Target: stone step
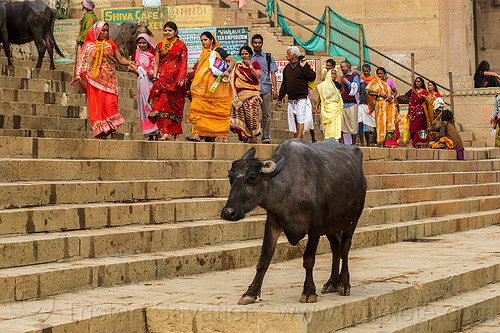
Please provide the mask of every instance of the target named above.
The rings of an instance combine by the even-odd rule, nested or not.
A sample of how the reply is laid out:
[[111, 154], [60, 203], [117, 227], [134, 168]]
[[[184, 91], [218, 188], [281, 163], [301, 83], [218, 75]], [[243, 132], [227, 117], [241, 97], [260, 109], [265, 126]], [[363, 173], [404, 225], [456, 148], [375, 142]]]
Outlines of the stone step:
[[[88, 160], [13, 158], [0, 158], [1, 182], [31, 181], [82, 180], [120, 180], [127, 179], [131, 180], [150, 179], [152, 175], [160, 175], [164, 179], [187, 178], [222, 178], [227, 176], [227, 167], [231, 161], [225, 160], [128, 160], [110, 160], [98, 159]], [[432, 160], [402, 161], [369, 160], [364, 162], [363, 168], [366, 175], [385, 174], [398, 174], [452, 172], [491, 171], [500, 169], [500, 159], [492, 159], [490, 160], [464, 161], [455, 161], [443, 160], [438, 163]]]
[[[174, 199], [196, 197], [215, 197], [226, 196], [230, 190], [228, 178], [208, 179], [194, 179], [186, 178], [182, 179], [159, 180], [155, 179], [141, 180], [89, 181], [39, 181], [4, 183], [0, 183], [0, 209], [7, 209], [60, 204], [114, 202], [134, 202], [150, 200]], [[500, 171], [476, 173], [455, 173], [444, 179], [440, 173], [428, 174], [405, 175], [405, 183], [401, 182], [401, 176], [391, 175], [367, 175], [368, 188], [366, 206], [377, 204], [394, 204], [400, 202], [399, 195], [406, 200], [432, 200], [429, 198], [448, 197], [447, 191], [458, 193], [463, 196], [470, 195], [477, 196], [484, 187], [495, 187], [500, 181]]]
[[[200, 198], [187, 198], [158, 200], [142, 202], [116, 203], [108, 202], [84, 204], [64, 204], [16, 209], [8, 209], [0, 210], [0, 235], [17, 234], [71, 230], [78, 230], [137, 224], [175, 223], [200, 219], [213, 219], [218, 217], [227, 200], [225, 197], [204, 197]], [[457, 191], [448, 197], [434, 200], [396, 204], [388, 204], [371, 207], [366, 206], [359, 220], [358, 225], [376, 225], [393, 222], [411, 220], [496, 209], [500, 208], [500, 195], [489, 193], [498, 193], [498, 189], [493, 186], [484, 186], [483, 195], [463, 198], [464, 194]], [[247, 214], [262, 214], [264, 210], [258, 207]], [[413, 191], [418, 196], [412, 200], [417, 200], [420, 196], [418, 191]]]
[[[86, 159], [136, 159], [147, 160], [156, 159], [160, 160], [171, 159], [219, 159], [232, 160], [243, 155], [250, 147], [255, 147], [257, 151], [256, 156], [261, 159], [266, 159], [270, 157], [276, 148], [276, 144], [269, 145], [232, 143], [228, 144], [213, 143], [173, 142], [152, 142], [125, 140], [92, 140], [50, 138], [14, 137], [0, 136], [0, 158], [16, 157]], [[411, 160], [451, 160], [446, 162], [458, 165], [468, 165], [476, 160], [494, 160], [500, 158], [500, 150], [495, 148], [486, 148], [466, 149], [465, 154], [466, 161], [451, 161], [456, 159], [456, 151], [448, 150], [402, 148], [392, 149], [373, 147], [361, 147], [365, 161], [372, 160], [402, 161]], [[459, 171], [481, 171], [473, 169]], [[433, 172], [425, 169], [421, 172]], [[440, 169], [441, 172], [447, 169]]]
[[[5, 102], [25, 102], [30, 101], [31, 103], [42, 104], [70, 105], [73, 106], [87, 106], [87, 97], [83, 94], [78, 94], [54, 92], [42, 92], [34, 90], [22, 90], [6, 88], [0, 88], [0, 98]], [[137, 105], [137, 102], [135, 98], [118, 98], [118, 108], [132, 109], [136, 109]]]
[[[405, 309], [419, 307], [435, 301], [477, 289], [495, 287], [499, 279], [498, 271], [500, 264], [494, 256], [484, 256], [486, 248], [498, 248], [499, 226], [492, 226], [483, 229], [425, 238], [420, 242], [406, 242], [366, 248], [355, 248], [350, 252], [351, 296], [341, 297], [336, 294], [319, 294], [318, 303], [302, 304], [298, 302], [304, 279], [301, 259], [275, 263], [270, 266], [262, 291], [262, 299], [253, 305], [239, 306], [235, 304], [256, 272], [254, 266], [222, 272], [210, 272], [196, 276], [179, 277], [110, 288], [101, 288], [68, 293], [39, 300], [7, 302], [0, 305], [3, 332], [7, 333], [60, 331], [73, 332], [85, 331], [160, 332], [236, 332], [328, 332], [356, 325], [392, 313], [396, 314]], [[331, 254], [317, 255], [314, 271], [318, 290], [330, 275]], [[252, 259], [254, 264], [257, 260], [259, 250]], [[494, 295], [498, 295], [497, 289], [490, 289]], [[275, 256], [280, 256], [282, 252], [276, 251]]]
[[[141, 253], [130, 255], [100, 258], [92, 258], [66, 262], [42, 264], [11, 268], [0, 269], [0, 278], [5, 282], [5, 286], [0, 293], [0, 300], [7, 301], [39, 298], [83, 288], [92, 288], [134, 283], [183, 275], [198, 274], [203, 272], [238, 268], [253, 264], [260, 250], [261, 240], [247, 240], [165, 252]], [[389, 237], [385, 239], [380, 228], [373, 228], [364, 235], [357, 236], [362, 240], [362, 246], [367, 243], [365, 239], [376, 240], [377, 245], [383, 245], [379, 241], [393, 242], [398, 239], [405, 240], [412, 240], [426, 229], [425, 224], [404, 224], [403, 230], [394, 233], [386, 232]], [[283, 236], [278, 243], [274, 261], [290, 260], [301, 255], [307, 241], [302, 240], [299, 246], [291, 247]], [[457, 230], [457, 223], [446, 223], [434, 228], [430, 227], [434, 235], [441, 235], [443, 231], [453, 232]], [[329, 253], [329, 244], [326, 238], [322, 238], [317, 253]], [[354, 248], [359, 246], [356, 238], [353, 242]], [[56, 285], [53, 281], [60, 281]], [[483, 219], [481, 226], [485, 225]], [[467, 221], [472, 217], [468, 216]]]
[[[149, 225], [133, 225], [101, 229], [82, 230], [13, 236], [0, 238], [0, 247], [2, 255], [0, 259], [0, 268], [7, 268], [55, 262], [66, 262], [82, 259], [163, 251], [169, 251], [222, 243], [258, 239], [263, 238], [266, 215], [255, 215], [236, 222], [230, 222], [222, 220], [209, 220], [189, 221], [181, 223]], [[413, 221], [398, 222], [374, 226], [360, 226], [354, 238], [361, 240], [364, 246], [376, 246], [382, 238], [386, 242], [398, 242], [406, 240], [397, 235], [401, 233], [408, 237], [418, 238], [423, 235], [449, 233], [458, 230], [465, 230], [492, 225], [500, 216], [500, 209], [468, 214], [459, 214]]]
[[[38, 69], [34, 68], [34, 63], [32, 67], [31, 64], [25, 65], [21, 63], [13, 68], [9, 67], [5, 64], [0, 65], [0, 76], [5, 76], [19, 78], [40, 79], [56, 81], [65, 81], [70, 82], [74, 76], [70, 72], [72, 70], [65, 69], [64, 67], [60, 67], [60, 69], [52, 70], [46, 68]], [[136, 76], [129, 72], [121, 71], [117, 71], [117, 77], [118, 81], [125, 80], [136, 81]]]
[[[499, 332], [500, 330], [500, 315], [497, 315], [495, 318], [478, 323], [473, 325], [468, 328], [462, 330], [459, 332], [468, 333], [484, 333]], [[498, 305], [497, 308], [499, 308]]]
[[401, 310], [352, 327], [346, 328], [335, 332], [344, 333], [386, 332], [388, 333], [405, 332], [411, 333], [432, 332], [449, 333], [458, 332], [469, 325], [494, 317], [500, 313], [500, 283], [496, 282], [471, 291], [464, 292], [460, 294], [431, 302], [425, 305], [405, 310]]

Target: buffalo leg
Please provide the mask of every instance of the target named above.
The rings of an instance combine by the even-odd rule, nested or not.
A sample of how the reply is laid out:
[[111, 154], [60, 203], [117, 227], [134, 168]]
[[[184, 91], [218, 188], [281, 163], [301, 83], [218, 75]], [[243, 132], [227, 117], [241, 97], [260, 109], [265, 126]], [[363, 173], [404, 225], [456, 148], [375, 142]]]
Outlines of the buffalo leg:
[[342, 267], [340, 272], [339, 281], [337, 288], [337, 291], [342, 295], [347, 297], [350, 293], [350, 278], [348, 266], [348, 254], [351, 246], [351, 242], [354, 231], [354, 227], [353, 230], [347, 230], [343, 232], [341, 239], [340, 250], [342, 262]]
[[332, 253], [332, 266], [331, 275], [329, 279], [325, 284], [322, 289], [322, 293], [329, 293], [336, 292], [338, 284], [339, 279], [340, 259], [340, 252], [341, 232], [338, 232], [331, 235], [327, 235], [330, 245]]
[[315, 258], [316, 252], [320, 237], [320, 233], [309, 233], [307, 245], [303, 257], [303, 266], [306, 270], [306, 278], [304, 283], [303, 292], [300, 298], [300, 303], [313, 303], [317, 302], [317, 298], [316, 289], [313, 278], [313, 269], [315, 262]]
[[0, 38], [3, 45], [3, 48], [5, 52], [6, 58], [7, 56], [8, 64], [9, 66], [13, 66], [12, 59], [11, 51], [10, 49], [10, 45], [8, 41], [8, 37], [7, 28], [5, 27], [1, 29], [0, 30]]
[[275, 250], [278, 239], [281, 233], [281, 228], [278, 227], [270, 217], [268, 212], [268, 217], [266, 222], [264, 238], [260, 257], [256, 269], [256, 274], [247, 291], [243, 295], [238, 302], [239, 305], [245, 305], [254, 303], [261, 292], [261, 288], [264, 276], [268, 268]]
[[54, 48], [54, 44], [52, 39], [49, 33], [47, 33], [44, 38], [49, 56], [50, 62], [50, 68], [51, 70], [55, 70], [54, 57], [54, 52], [53, 54]]
[[36, 66], [36, 68], [41, 68], [44, 56], [46, 49], [46, 45], [43, 38], [40, 36], [38, 36], [34, 38], [34, 40], [35, 44], [38, 51], [38, 58]]

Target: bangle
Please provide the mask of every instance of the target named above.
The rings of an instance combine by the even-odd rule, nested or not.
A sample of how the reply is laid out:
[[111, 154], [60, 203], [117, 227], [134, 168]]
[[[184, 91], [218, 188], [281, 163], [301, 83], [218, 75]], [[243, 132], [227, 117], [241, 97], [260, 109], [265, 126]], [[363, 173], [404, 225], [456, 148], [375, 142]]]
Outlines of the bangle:
[[254, 67], [252, 66], [251, 65], [250, 70], [254, 70]]

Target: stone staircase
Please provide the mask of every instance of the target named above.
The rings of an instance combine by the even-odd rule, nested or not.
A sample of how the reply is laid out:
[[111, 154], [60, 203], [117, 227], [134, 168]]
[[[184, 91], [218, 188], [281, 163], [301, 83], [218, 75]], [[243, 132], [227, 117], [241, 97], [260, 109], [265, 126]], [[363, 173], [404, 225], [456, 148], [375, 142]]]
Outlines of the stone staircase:
[[[119, 72], [119, 107], [127, 122], [120, 129], [124, 140], [93, 140], [91, 135], [84, 95], [68, 87], [70, 66], [59, 66], [57, 71], [31, 69], [31, 63], [17, 60], [14, 71], [2, 65], [0, 80], [0, 272], [0, 332], [252, 332], [328, 332], [333, 331], [454, 332], [485, 320], [482, 326], [498, 328], [500, 293], [500, 258], [497, 250], [500, 244], [500, 150], [493, 148], [466, 149], [465, 161], [456, 161], [455, 152], [442, 150], [362, 148], [368, 187], [366, 205], [353, 241], [351, 256], [352, 293], [348, 298], [332, 294], [320, 296], [317, 304], [300, 304], [298, 300], [304, 276], [300, 257], [305, 247], [304, 241], [294, 248], [281, 237], [262, 291], [262, 301], [247, 307], [234, 305], [251, 280], [260, 251], [266, 214], [259, 207], [238, 222], [223, 221], [218, 217], [228, 195], [227, 166], [251, 146], [235, 143], [147, 142], [142, 138], [135, 108], [135, 77], [127, 73]], [[327, 240], [322, 238], [319, 246], [315, 274], [318, 290], [328, 277], [331, 261]], [[277, 143], [292, 136], [286, 131], [285, 112], [274, 109], [272, 139]], [[277, 145], [256, 145], [258, 158], [270, 157]]]
[[[40, 332], [49, 328], [71, 332], [82, 331], [84, 327], [102, 332], [116, 332], [120, 326], [125, 332], [146, 332], [146, 316], [149, 332], [183, 332], [181, 323], [164, 326], [166, 318], [174, 319], [171, 310], [188, 317], [194, 307], [202, 312], [212, 305], [232, 307], [248, 280], [240, 283], [240, 271], [235, 269], [254, 265], [259, 255], [265, 217], [263, 209], [255, 209], [243, 221], [229, 222], [218, 219], [229, 188], [226, 178], [228, 164], [249, 149], [245, 144], [226, 144], [88, 140], [82, 139], [36, 138], [0, 136], [1, 197], [0, 206], [0, 282], [0, 307], [2, 332]], [[352, 276], [360, 275], [357, 257], [383, 251], [398, 253], [402, 247], [414, 256], [432, 256], [432, 250], [419, 243], [406, 242], [427, 240], [432, 236], [454, 243], [491, 238], [486, 248], [479, 247], [483, 260], [448, 278], [460, 284], [444, 292], [437, 280], [424, 284], [423, 290], [432, 294], [428, 301], [473, 289], [484, 290], [483, 294], [498, 297], [499, 255], [487, 255], [498, 243], [498, 223], [500, 219], [500, 152], [495, 149], [470, 150], [466, 152], [467, 162], [456, 161], [454, 151], [363, 148], [365, 159], [364, 167], [369, 187], [366, 204], [354, 241]], [[284, 262], [301, 256], [304, 244], [294, 248], [281, 238], [274, 259], [284, 266], [271, 267], [270, 274], [276, 269], [286, 275], [272, 290], [284, 289], [290, 294], [285, 305], [315, 315], [319, 309], [338, 312], [332, 303], [349, 302], [359, 312], [374, 296], [363, 299], [356, 293], [346, 299], [332, 294], [320, 298], [320, 303], [298, 306], [299, 281], [290, 289], [287, 280], [291, 272], [302, 278], [301, 265], [298, 261]], [[275, 300], [264, 285], [264, 302], [252, 307], [237, 307], [229, 313], [256, 311], [263, 305], [272, 313], [284, 300]], [[275, 145], [257, 145], [258, 156], [263, 159], [271, 155]], [[378, 289], [380, 299], [389, 302], [394, 286]], [[216, 325], [221, 332], [233, 332], [232, 326], [205, 320], [205, 325]], [[432, 260], [426, 263], [414, 262], [413, 270], [418, 272], [438, 263]], [[328, 272], [328, 255], [321, 255], [318, 272]], [[391, 314], [373, 311], [359, 322]], [[411, 298], [398, 311], [408, 306], [428, 306]], [[318, 253], [328, 253], [327, 239], [322, 239]], [[440, 240], [432, 243], [444, 252], [448, 246]], [[366, 265], [380, 265], [379, 260], [367, 259]], [[203, 324], [197, 322], [198, 331], [211, 331]], [[250, 321], [245, 331], [259, 331]], [[328, 321], [330, 330], [344, 327]], [[197, 300], [196, 286], [205, 285]], [[456, 246], [455, 251], [471, 250], [466, 243], [463, 248]], [[251, 276], [253, 268], [244, 268], [245, 276]], [[221, 290], [222, 300], [214, 296], [215, 290]], [[310, 326], [314, 333], [327, 330]], [[452, 254], [443, 254], [442, 260], [450, 260]], [[471, 284], [469, 276], [482, 277]], [[272, 318], [260, 314], [266, 324]], [[189, 288], [191, 297], [181, 296]], [[361, 290], [373, 288], [369, 282]], [[474, 236], [469, 240], [467, 230]]]

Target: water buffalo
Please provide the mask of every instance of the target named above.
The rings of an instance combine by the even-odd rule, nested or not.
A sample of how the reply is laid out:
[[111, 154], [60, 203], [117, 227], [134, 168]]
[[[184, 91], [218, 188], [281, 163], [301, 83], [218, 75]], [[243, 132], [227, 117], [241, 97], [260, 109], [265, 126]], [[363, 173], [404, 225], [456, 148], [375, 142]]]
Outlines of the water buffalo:
[[[258, 205], [267, 210], [267, 217], [261, 254], [257, 266], [257, 271], [253, 281], [237, 303], [242, 305], [254, 303], [260, 294], [263, 279], [272, 258], [278, 238], [283, 230], [290, 244], [295, 245], [308, 234], [308, 239], [303, 258], [303, 266], [306, 270], [306, 276], [300, 302], [312, 303], [317, 301], [316, 289], [313, 279], [313, 269], [317, 247], [321, 235], [326, 235], [330, 243], [333, 257], [331, 276], [322, 289], [322, 293], [338, 292], [342, 295], [350, 295], [348, 263], [348, 254], [353, 234], [364, 206], [366, 191], [366, 181], [362, 167], [362, 152], [358, 147], [339, 144], [332, 139], [313, 144], [301, 139], [290, 139], [279, 146], [270, 160], [262, 162], [255, 157], [255, 149], [251, 148], [242, 157], [231, 164], [229, 172], [231, 187], [229, 198], [221, 213], [223, 219], [234, 221], [243, 218], [246, 213]], [[339, 274], [340, 259], [342, 259], [342, 267]]]
[[125, 22], [119, 25], [115, 24], [110, 24], [109, 38], [113, 40], [117, 46], [119, 50], [123, 57], [129, 58], [135, 51], [137, 47], [136, 40], [137, 36], [141, 33], [146, 33], [151, 36], [154, 34], [148, 29], [149, 24], [147, 20], [137, 20], [134, 22]]
[[[48, 50], [50, 61], [50, 69], [55, 69], [53, 54], [54, 46], [57, 53], [62, 57], [65, 55], [59, 50], [53, 35], [54, 24], [56, 17], [56, 11], [50, 8], [41, 1], [8, 2], [4, 1], [0, 1], [1, 5], [5, 8], [6, 14], [6, 23], [8, 34], [8, 42], [14, 44], [22, 44], [34, 41], [38, 51], [38, 58], [36, 68], [41, 68], [42, 63], [46, 50]], [[10, 59], [8, 64], [11, 65]]]

